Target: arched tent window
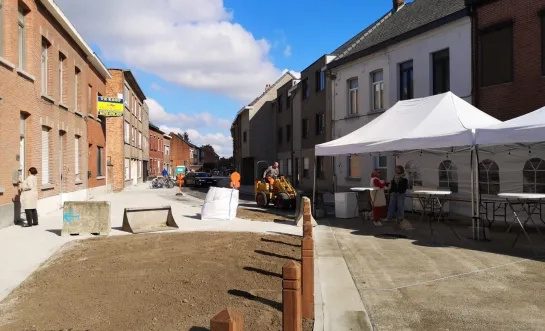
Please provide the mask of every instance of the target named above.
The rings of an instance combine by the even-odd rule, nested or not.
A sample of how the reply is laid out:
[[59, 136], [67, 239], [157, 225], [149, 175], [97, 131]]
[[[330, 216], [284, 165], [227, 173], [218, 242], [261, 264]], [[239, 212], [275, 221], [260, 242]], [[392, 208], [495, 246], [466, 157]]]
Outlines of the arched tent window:
[[496, 162], [489, 159], [485, 159], [479, 163], [479, 193], [484, 194], [497, 195], [500, 191], [500, 180], [499, 167]]
[[439, 178], [439, 188], [448, 189], [453, 193], [458, 193], [458, 177], [457, 168], [455, 164], [450, 160], [445, 160], [440, 163], [438, 168]]
[[413, 189], [414, 186], [422, 186], [422, 182], [421, 178], [420, 167], [419, 163], [416, 161], [411, 161], [413, 160], [406, 162], [405, 169], [405, 173], [406, 173], [409, 184], [409, 189]]
[[525, 164], [523, 170], [523, 193], [536, 193], [545, 194], [545, 161], [540, 158], [530, 158]]

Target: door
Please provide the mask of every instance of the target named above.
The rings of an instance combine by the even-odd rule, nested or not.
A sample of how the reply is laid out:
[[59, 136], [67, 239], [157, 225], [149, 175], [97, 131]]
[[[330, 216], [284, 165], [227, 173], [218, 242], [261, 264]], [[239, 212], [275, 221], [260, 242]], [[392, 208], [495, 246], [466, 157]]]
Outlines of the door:
[[137, 184], [137, 162], [136, 160], [132, 160], [131, 163], [131, 174], [132, 184], [135, 185]]

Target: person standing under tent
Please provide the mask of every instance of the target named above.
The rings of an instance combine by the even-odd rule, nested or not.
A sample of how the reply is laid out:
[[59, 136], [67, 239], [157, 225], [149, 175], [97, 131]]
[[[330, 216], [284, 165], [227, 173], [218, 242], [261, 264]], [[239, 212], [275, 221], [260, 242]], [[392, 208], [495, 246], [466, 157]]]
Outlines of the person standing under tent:
[[372, 210], [374, 225], [377, 226], [382, 226], [381, 218], [383, 220], [386, 216], [387, 206], [385, 193], [385, 189], [389, 183], [380, 179], [380, 171], [375, 169], [371, 175], [370, 186], [377, 189], [372, 191], [371, 192], [371, 198], [373, 202], [373, 212]]
[[387, 220], [392, 221], [393, 217], [396, 217], [400, 227], [405, 230], [413, 230], [412, 226], [408, 220], [404, 219], [405, 199], [405, 194], [408, 188], [408, 181], [403, 166], [399, 165], [395, 167], [395, 173], [394, 178], [390, 184], [390, 200], [388, 208]]

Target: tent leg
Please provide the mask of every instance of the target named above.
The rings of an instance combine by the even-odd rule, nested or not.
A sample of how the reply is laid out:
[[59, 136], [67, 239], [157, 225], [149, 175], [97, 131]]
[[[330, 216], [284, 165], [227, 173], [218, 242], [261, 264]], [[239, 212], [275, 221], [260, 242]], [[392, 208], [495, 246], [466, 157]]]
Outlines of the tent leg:
[[474, 170], [474, 147], [472, 147], [470, 151], [470, 172], [471, 192], [471, 196], [472, 218], [472, 239], [475, 240], [475, 222], [476, 218], [475, 211], [475, 196], [474, 179], [475, 175]]
[[313, 186], [312, 205], [312, 213], [314, 217], [316, 216], [315, 212], [316, 204], [316, 167], [317, 161], [316, 163], [317, 158], [315, 154], [314, 158], [313, 173]]
[[[475, 163], [474, 168], [475, 174], [474, 176], [475, 180], [476, 202], [476, 210], [477, 232], [477, 240], [480, 240], [480, 229], [482, 225], [481, 223], [480, 214], [480, 193], [479, 186], [480, 188], [479, 181], [479, 160], [478, 145], [475, 145]], [[484, 227], [483, 229], [483, 235], [484, 233]], [[485, 239], [487, 238], [482, 238]]]

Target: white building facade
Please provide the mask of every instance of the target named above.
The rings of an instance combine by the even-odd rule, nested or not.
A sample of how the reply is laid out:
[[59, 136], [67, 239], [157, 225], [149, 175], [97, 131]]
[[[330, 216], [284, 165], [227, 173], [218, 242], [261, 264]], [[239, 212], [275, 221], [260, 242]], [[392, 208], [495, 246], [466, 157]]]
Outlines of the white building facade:
[[[471, 103], [472, 84], [471, 57], [471, 27], [469, 15], [462, 17], [397, 43], [389, 45], [363, 57], [330, 69], [332, 96], [331, 104], [333, 123], [333, 139], [337, 139], [362, 127], [377, 117], [400, 100], [419, 98], [450, 91]], [[406, 166], [405, 157], [358, 155], [335, 156], [336, 191], [346, 191], [351, 187], [368, 186], [372, 170], [377, 168], [381, 170], [381, 177], [391, 179], [396, 163]], [[416, 174], [414, 180], [418, 181], [420, 174]], [[426, 165], [436, 169], [437, 165]]]

